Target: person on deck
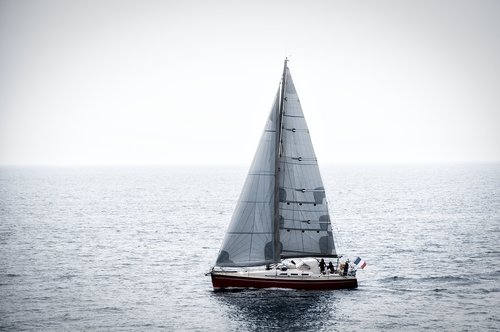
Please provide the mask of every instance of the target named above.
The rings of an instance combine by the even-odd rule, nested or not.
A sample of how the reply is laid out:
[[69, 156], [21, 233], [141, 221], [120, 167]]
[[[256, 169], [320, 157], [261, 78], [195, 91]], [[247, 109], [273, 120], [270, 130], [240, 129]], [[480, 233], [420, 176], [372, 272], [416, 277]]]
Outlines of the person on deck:
[[328, 268], [333, 275], [334, 272], [334, 267], [332, 262], [330, 261], [328, 265]]
[[325, 264], [323, 257], [319, 263], [320, 270], [323, 275], [325, 273], [325, 269], [326, 263]]
[[343, 274], [345, 277], [348, 273], [349, 267], [349, 261], [346, 261], [344, 265], [344, 269]]

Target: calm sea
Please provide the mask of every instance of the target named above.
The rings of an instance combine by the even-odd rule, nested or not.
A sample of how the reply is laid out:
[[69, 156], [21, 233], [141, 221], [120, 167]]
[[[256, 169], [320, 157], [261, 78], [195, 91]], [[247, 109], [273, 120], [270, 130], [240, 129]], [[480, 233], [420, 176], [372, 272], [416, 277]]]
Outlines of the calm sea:
[[209, 277], [204, 276], [215, 258], [245, 177], [246, 168], [0, 168], [0, 330], [95, 330], [128, 331], [162, 330], [173, 331], [259, 331], [278, 330], [315, 331], [398, 331], [405, 330], [452, 331], [498, 331], [500, 326], [500, 165], [343, 166], [322, 168], [339, 250], [350, 257], [361, 256], [369, 265], [358, 273], [359, 286], [358, 290], [313, 292], [286, 290], [255, 290], [227, 293], [213, 293]]

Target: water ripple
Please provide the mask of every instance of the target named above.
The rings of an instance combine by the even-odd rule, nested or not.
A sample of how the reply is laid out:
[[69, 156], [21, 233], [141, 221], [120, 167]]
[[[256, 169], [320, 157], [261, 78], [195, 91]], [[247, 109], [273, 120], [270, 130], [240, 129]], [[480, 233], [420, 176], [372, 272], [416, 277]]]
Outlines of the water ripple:
[[235, 331], [278, 330], [352, 331], [365, 330], [498, 330], [500, 323], [496, 310], [500, 305], [500, 259], [498, 247], [500, 228], [500, 165], [430, 165], [425, 166], [362, 166], [325, 169], [323, 173], [340, 251], [351, 257], [359, 255], [368, 262], [367, 268], [359, 273], [358, 290], [327, 292], [309, 292], [286, 290], [254, 290], [224, 293], [211, 292], [210, 278], [204, 276], [215, 258], [243, 182], [246, 170], [242, 168], [74, 168], [0, 168], [0, 330], [115, 330], [122, 331], [155, 330]]

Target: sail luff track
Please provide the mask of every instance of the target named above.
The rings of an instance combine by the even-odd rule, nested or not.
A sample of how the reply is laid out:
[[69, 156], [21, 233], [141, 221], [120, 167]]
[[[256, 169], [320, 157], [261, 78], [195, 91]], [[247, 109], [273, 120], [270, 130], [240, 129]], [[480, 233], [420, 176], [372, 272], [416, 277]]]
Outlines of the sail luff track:
[[279, 193], [280, 164], [281, 150], [282, 126], [282, 121], [284, 110], [287, 64], [288, 60], [287, 57], [284, 61], [284, 65], [281, 86], [281, 92], [279, 102], [279, 111], [277, 112], [275, 152], [275, 175], [274, 198], [274, 232], [273, 236], [274, 254], [274, 259], [276, 262], [280, 261], [281, 252], [280, 233]]

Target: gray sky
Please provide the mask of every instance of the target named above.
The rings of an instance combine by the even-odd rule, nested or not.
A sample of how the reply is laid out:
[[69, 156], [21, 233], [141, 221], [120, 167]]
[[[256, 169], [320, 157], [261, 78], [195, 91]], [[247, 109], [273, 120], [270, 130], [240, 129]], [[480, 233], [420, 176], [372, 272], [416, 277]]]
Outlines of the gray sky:
[[291, 58], [290, 67], [306, 116], [320, 163], [363, 162], [421, 162], [500, 161], [500, 1], [165, 1], [14, 1], [0, 0], [0, 164], [110, 165], [129, 164], [247, 164], [251, 161], [278, 85], [285, 55]]

